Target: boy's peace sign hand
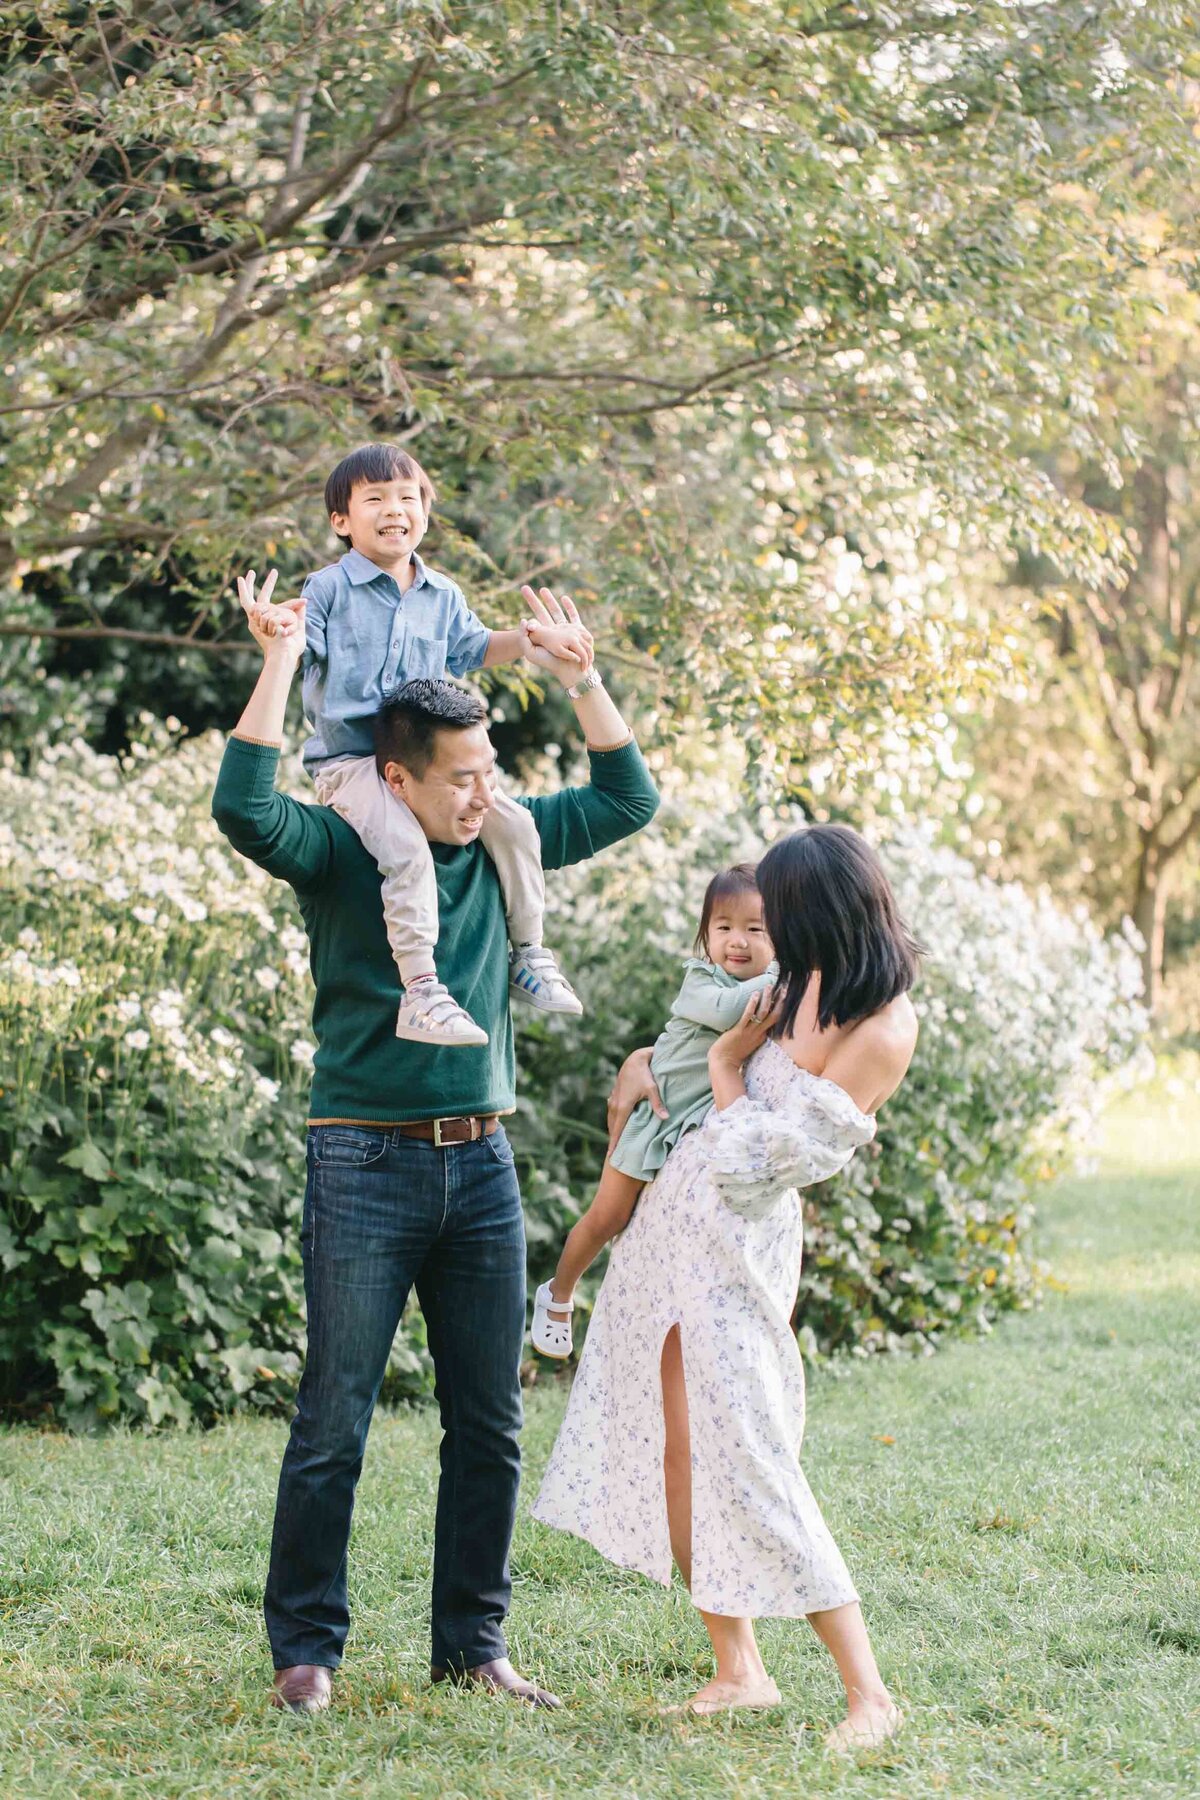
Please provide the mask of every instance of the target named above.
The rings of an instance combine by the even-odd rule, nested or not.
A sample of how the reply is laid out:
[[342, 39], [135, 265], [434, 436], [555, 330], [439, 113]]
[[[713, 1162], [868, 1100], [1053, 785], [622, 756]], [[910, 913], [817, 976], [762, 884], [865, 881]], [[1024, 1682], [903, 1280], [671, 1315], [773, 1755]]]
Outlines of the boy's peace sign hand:
[[271, 598], [277, 580], [278, 570], [270, 570], [260, 593], [255, 592], [256, 572], [251, 570], [236, 579], [237, 593], [252, 635], [265, 655], [275, 646], [293, 662], [298, 661], [305, 644], [305, 600], [297, 599], [272, 605]]
[[594, 647], [591, 633], [586, 630], [572, 601], [566, 595], [559, 599], [545, 586], [536, 593], [530, 585], [522, 586], [521, 593], [531, 615], [524, 623], [530, 647], [526, 654], [530, 660], [554, 674], [566, 686], [573, 685], [593, 665]]

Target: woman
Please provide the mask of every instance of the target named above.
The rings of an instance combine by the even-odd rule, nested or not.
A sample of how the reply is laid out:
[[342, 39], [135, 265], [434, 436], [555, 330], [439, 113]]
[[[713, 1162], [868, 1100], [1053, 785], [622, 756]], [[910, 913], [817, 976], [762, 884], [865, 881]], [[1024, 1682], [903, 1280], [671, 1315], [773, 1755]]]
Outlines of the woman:
[[[803, 1365], [790, 1325], [802, 1254], [802, 1187], [829, 1177], [875, 1134], [875, 1112], [901, 1083], [914, 1051], [918, 1023], [907, 993], [917, 975], [919, 948], [901, 919], [879, 859], [856, 831], [817, 825], [780, 841], [757, 869], [766, 923], [781, 973], [775, 996], [759, 994], [709, 1052], [715, 1106], [702, 1127], [679, 1141], [613, 1250], [563, 1423], [533, 1516], [585, 1538], [611, 1560], [668, 1585], [673, 1556], [713, 1642], [716, 1674], [681, 1710], [699, 1713], [778, 1704], [780, 1694], [761, 1661], [752, 1626], [756, 1616], [807, 1617], [832, 1654], [846, 1690], [848, 1715], [826, 1738], [836, 1749], [880, 1743], [902, 1721], [875, 1664], [854, 1586], [796, 1460], [805, 1420]], [[622, 1074], [628, 1104], [650, 1089]]]

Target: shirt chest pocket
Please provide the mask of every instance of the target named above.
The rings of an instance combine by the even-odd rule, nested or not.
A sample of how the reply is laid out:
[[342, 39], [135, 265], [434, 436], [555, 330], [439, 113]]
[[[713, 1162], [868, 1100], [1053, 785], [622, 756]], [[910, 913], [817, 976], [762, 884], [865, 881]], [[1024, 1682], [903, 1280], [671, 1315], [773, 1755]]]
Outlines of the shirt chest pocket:
[[447, 666], [447, 639], [443, 633], [417, 630], [410, 626], [403, 626], [393, 639], [385, 680], [385, 690], [390, 691], [409, 679], [445, 679]]

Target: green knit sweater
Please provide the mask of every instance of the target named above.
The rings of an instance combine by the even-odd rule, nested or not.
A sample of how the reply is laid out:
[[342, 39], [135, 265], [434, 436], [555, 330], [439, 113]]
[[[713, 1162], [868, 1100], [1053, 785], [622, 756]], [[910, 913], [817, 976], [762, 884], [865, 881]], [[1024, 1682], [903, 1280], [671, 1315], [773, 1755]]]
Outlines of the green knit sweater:
[[[214, 795], [213, 817], [234, 848], [294, 887], [307, 931], [314, 984], [313, 1029], [318, 1043], [310, 1099], [310, 1124], [337, 1121], [380, 1125], [433, 1117], [512, 1110], [515, 1103], [515, 1064], [508, 994], [508, 938], [501, 891], [495, 867], [481, 845], [432, 845], [440, 907], [440, 935], [435, 954], [439, 978], [490, 1037], [487, 1046], [445, 1048], [395, 1038], [399, 987], [383, 921], [380, 872], [351, 827], [329, 808], [298, 802], [274, 790], [279, 750], [234, 737], [228, 741]], [[550, 869], [581, 861], [648, 824], [658, 806], [658, 793], [636, 744], [590, 753], [591, 783], [544, 797], [524, 799], [540, 834], [543, 866]]]

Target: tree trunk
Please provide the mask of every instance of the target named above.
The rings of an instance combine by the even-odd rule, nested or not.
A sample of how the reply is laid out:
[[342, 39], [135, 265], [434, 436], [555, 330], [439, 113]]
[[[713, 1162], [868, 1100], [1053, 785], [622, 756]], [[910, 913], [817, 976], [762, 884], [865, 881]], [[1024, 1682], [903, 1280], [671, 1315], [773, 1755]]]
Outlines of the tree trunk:
[[1144, 941], [1142, 958], [1145, 1003], [1153, 1015], [1160, 1005], [1164, 958], [1165, 922], [1165, 893], [1159, 843], [1153, 834], [1143, 831], [1140, 835], [1140, 846], [1133, 920]]

